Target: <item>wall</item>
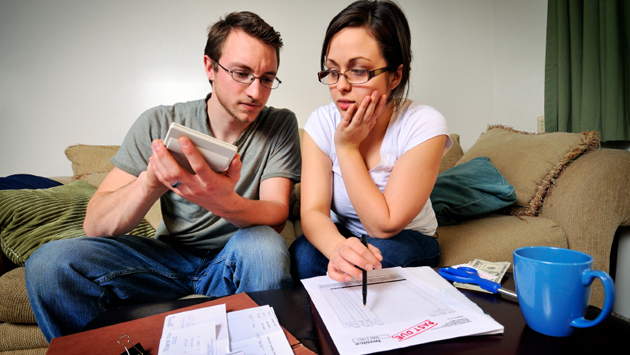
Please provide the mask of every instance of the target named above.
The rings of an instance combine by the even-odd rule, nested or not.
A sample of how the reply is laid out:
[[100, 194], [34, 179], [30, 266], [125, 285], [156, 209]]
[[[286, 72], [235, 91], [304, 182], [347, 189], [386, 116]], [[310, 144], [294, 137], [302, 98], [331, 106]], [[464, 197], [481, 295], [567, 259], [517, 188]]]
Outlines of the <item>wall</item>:
[[[283, 34], [284, 44], [278, 76], [284, 83], [271, 96], [268, 105], [292, 108], [302, 126], [312, 110], [329, 102], [328, 90], [316, 81], [320, 47], [326, 27], [331, 18], [350, 2], [346, 0], [297, 1], [283, 0], [181, 1], [118, 0], [98, 1], [70, 0], [0, 0], [0, 162], [0, 176], [22, 173], [50, 176], [69, 175], [72, 168], [62, 152], [70, 144], [120, 144], [127, 130], [140, 113], [149, 107], [201, 98], [210, 90], [203, 72], [202, 58], [207, 26], [233, 10], [250, 10], [259, 14]], [[461, 135], [464, 149], [470, 147], [489, 124], [500, 123], [531, 132], [536, 131], [536, 117], [543, 115], [544, 56], [546, 0], [399, 0], [409, 19], [412, 29], [414, 55], [411, 98], [436, 107], [446, 116], [451, 131]]]

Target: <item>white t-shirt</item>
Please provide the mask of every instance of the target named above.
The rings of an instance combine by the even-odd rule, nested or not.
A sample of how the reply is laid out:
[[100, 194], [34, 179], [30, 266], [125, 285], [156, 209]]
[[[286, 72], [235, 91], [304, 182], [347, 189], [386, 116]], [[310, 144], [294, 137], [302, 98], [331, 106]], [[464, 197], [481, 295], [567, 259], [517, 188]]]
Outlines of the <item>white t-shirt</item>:
[[[395, 163], [406, 151], [434, 137], [445, 134], [448, 138], [444, 148], [444, 154], [451, 148], [452, 142], [449, 136], [446, 121], [442, 114], [430, 106], [422, 105], [408, 99], [401, 109], [393, 113], [386, 131], [380, 150], [381, 159], [380, 164], [369, 171], [372, 179], [382, 193]], [[359, 236], [366, 233], [353, 207], [346, 190], [336, 154], [334, 142], [334, 136], [337, 126], [341, 120], [341, 116], [335, 104], [331, 103], [316, 110], [311, 114], [304, 128], [317, 145], [332, 160], [333, 180], [333, 193], [331, 207], [331, 216], [334, 222], [339, 222], [351, 231], [355, 235]], [[426, 235], [434, 235], [437, 225], [437, 221], [429, 199], [420, 212], [405, 229], [415, 230]]]

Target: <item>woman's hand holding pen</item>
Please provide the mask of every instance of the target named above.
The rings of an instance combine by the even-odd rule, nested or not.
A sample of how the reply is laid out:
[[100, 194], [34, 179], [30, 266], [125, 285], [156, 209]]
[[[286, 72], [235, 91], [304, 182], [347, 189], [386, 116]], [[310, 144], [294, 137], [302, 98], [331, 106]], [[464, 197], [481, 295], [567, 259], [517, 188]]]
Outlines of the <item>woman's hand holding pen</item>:
[[378, 91], [374, 90], [371, 95], [364, 97], [357, 108], [357, 104], [353, 104], [345, 111], [341, 111], [342, 119], [337, 127], [334, 138], [337, 150], [348, 148], [358, 149], [359, 145], [367, 136], [376, 123], [376, 119], [380, 114], [386, 102], [386, 95], [379, 95]]
[[340, 243], [335, 248], [333, 254], [329, 257], [328, 272], [329, 277], [337, 281], [350, 281], [352, 277], [362, 279], [362, 269], [368, 270], [381, 269], [382, 256], [379, 249], [370, 244], [365, 247], [359, 238], [351, 237]]

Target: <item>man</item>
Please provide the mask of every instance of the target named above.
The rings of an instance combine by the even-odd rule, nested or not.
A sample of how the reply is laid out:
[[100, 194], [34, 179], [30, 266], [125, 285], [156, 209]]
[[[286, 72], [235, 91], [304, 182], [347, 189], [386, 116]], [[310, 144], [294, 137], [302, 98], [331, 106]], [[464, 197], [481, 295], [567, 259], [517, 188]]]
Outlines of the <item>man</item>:
[[[27, 290], [39, 325], [47, 340], [78, 331], [88, 322], [109, 308], [121, 305], [174, 299], [193, 293], [219, 297], [240, 292], [288, 287], [292, 285], [289, 269], [289, 257], [284, 240], [276, 231], [282, 229], [288, 215], [289, 195], [294, 183], [300, 179], [300, 158], [298, 128], [295, 116], [291, 111], [264, 107], [271, 92], [280, 82], [276, 77], [282, 43], [279, 33], [252, 12], [231, 13], [210, 28], [204, 58], [205, 70], [213, 91], [206, 99], [149, 109], [134, 123], [113, 161], [114, 166], [88, 204], [84, 226], [87, 237], [51, 242], [38, 249], [28, 260], [26, 266]], [[180, 138], [179, 143], [195, 174], [179, 166], [162, 142], [171, 122], [176, 122], [236, 145], [239, 152], [224, 173], [213, 172], [187, 137]], [[155, 239], [125, 235], [138, 225], [149, 209], [160, 198], [163, 218]]]

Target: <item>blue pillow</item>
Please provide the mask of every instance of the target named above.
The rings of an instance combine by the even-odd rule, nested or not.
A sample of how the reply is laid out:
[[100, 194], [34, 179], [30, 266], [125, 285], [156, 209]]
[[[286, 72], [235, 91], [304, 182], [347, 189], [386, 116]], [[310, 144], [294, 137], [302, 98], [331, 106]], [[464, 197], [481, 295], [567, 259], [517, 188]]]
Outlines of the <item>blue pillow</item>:
[[516, 201], [516, 195], [515, 190], [491, 163], [487, 157], [478, 157], [445, 171], [439, 175], [430, 197], [439, 225], [453, 225], [462, 221], [482, 216], [508, 206]]
[[40, 189], [53, 187], [62, 185], [62, 184], [54, 180], [39, 176], [28, 174], [16, 174], [5, 177], [0, 177], [0, 190], [28, 189]]

